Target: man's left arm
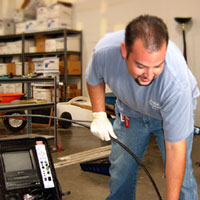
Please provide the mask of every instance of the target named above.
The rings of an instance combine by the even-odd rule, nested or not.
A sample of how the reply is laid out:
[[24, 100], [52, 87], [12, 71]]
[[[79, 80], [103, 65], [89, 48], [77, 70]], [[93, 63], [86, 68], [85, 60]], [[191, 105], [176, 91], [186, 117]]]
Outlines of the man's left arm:
[[178, 142], [170, 142], [166, 141], [165, 143], [166, 147], [166, 164], [165, 168], [166, 174], [166, 194], [167, 200], [178, 200], [179, 198], [181, 188], [184, 177], [186, 162], [186, 139], [185, 139]]

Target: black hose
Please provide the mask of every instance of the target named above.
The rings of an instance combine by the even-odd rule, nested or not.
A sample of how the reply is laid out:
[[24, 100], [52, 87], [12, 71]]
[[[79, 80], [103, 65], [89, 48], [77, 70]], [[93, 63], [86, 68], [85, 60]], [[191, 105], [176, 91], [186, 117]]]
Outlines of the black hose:
[[135, 159], [139, 166], [141, 166], [149, 178], [157, 194], [159, 200], [162, 200], [162, 198], [155, 182], [151, 175], [144, 165], [132, 151], [126, 146], [118, 140], [114, 138], [111, 136], [110, 136], [112, 141], [113, 141], [118, 144], [126, 151]]
[[[138, 164], [138, 165], [142, 167], [142, 168], [145, 172], [149, 178], [155, 190], [159, 200], [162, 200], [162, 198], [159, 191], [157, 186], [154, 180], [149, 172], [144, 165], [132, 151], [126, 146], [118, 140], [110, 136], [111, 140], [118, 144], [134, 158]], [[73, 120], [67, 119], [51, 116], [42, 115], [32, 114], [22, 114], [18, 115], [8, 115], [0, 116], [0, 118], [13, 117], [37, 117], [53, 119], [65, 121], [73, 123], [89, 129], [90, 129], [90, 126], [80, 123], [79, 124], [80, 120]], [[80, 121], [83, 122], [92, 122], [90, 121]]]

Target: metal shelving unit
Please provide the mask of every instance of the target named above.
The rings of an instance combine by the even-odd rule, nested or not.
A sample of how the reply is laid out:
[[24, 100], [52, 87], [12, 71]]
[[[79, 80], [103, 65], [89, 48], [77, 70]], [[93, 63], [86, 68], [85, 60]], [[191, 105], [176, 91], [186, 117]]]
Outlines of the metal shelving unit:
[[[0, 36], [0, 42], [8, 42], [21, 40], [22, 42], [22, 53], [12, 54], [4, 54], [0, 55], [0, 58], [5, 59], [6, 59], [10, 58], [14, 56], [18, 56], [21, 58], [22, 64], [22, 74], [24, 74], [24, 64], [26, 59], [31, 57], [35, 57], [54, 56], [63, 56], [64, 58], [64, 71], [63, 84], [65, 87], [64, 97], [64, 101], [68, 100], [67, 99], [67, 86], [69, 78], [69, 76], [72, 77], [75, 75], [68, 75], [67, 72], [67, 55], [73, 54], [80, 55], [81, 63], [81, 75], [76, 75], [76, 77], [79, 76], [81, 84], [81, 94], [82, 92], [82, 42], [82, 31], [80, 31], [69, 29], [61, 29], [59, 30], [46, 31], [38, 32], [25, 33], [21, 34], [9, 35]], [[46, 52], [26, 53], [24, 48], [25, 46], [25, 40], [28, 39], [34, 39], [36, 35], [37, 36], [42, 36], [40, 35], [48, 36], [52, 38], [63, 37], [64, 39], [64, 51]], [[67, 37], [70, 36], [76, 36], [74, 35], [79, 35], [80, 39], [80, 52], [70, 51], [67, 50]]]
[[[29, 115], [30, 113], [31, 115], [31, 110], [41, 108], [41, 109], [48, 108], [54, 108], [54, 117], [58, 116], [57, 115], [57, 96], [56, 77], [54, 78], [46, 78], [42, 77], [38, 78], [33, 78], [29, 77], [31, 78], [14, 78], [4, 79], [0, 79], [0, 84], [8, 84], [19, 83], [23, 83], [27, 84], [27, 98], [30, 99], [31, 97], [31, 83], [42, 82], [49, 82], [54, 83], [54, 102], [46, 103], [32, 104], [34, 103], [22, 104], [15, 104], [9, 103], [1, 104], [0, 107], [0, 112], [18, 111], [23, 110], [27, 110]], [[57, 122], [55, 118], [54, 120], [54, 138], [56, 149], [57, 147]], [[31, 117], [27, 117], [28, 127], [28, 134], [31, 134], [32, 130], [32, 122]]]

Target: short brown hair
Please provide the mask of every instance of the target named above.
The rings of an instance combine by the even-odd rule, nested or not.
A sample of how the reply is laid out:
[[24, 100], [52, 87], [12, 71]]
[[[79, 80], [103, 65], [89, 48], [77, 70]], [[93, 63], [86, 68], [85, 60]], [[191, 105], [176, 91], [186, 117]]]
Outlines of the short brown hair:
[[167, 27], [163, 20], [155, 16], [146, 15], [142, 15], [134, 19], [126, 26], [125, 35], [125, 42], [128, 54], [131, 52], [131, 49], [136, 39], [141, 39], [143, 42], [144, 47], [150, 52], [158, 51], [161, 47], [165, 41], [167, 46], [169, 38]]

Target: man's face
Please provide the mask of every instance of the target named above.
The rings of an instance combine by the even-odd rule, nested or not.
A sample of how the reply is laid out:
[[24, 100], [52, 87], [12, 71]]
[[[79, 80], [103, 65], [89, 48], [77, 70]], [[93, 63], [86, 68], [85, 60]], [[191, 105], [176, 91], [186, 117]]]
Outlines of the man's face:
[[[125, 44], [123, 44], [125, 49], [121, 46], [122, 56], [125, 60], [126, 58], [127, 67], [129, 74], [136, 80], [139, 85], [146, 86], [150, 84], [157, 77], [162, 73], [164, 66], [164, 61], [166, 53], [166, 43], [164, 43], [160, 49], [160, 50], [153, 52], [148, 52], [143, 45], [142, 41], [141, 39], [137, 39], [132, 47], [132, 51], [129, 54], [128, 59], [127, 57], [127, 53], [126, 49]], [[122, 51], [125, 50], [125, 52]]]

